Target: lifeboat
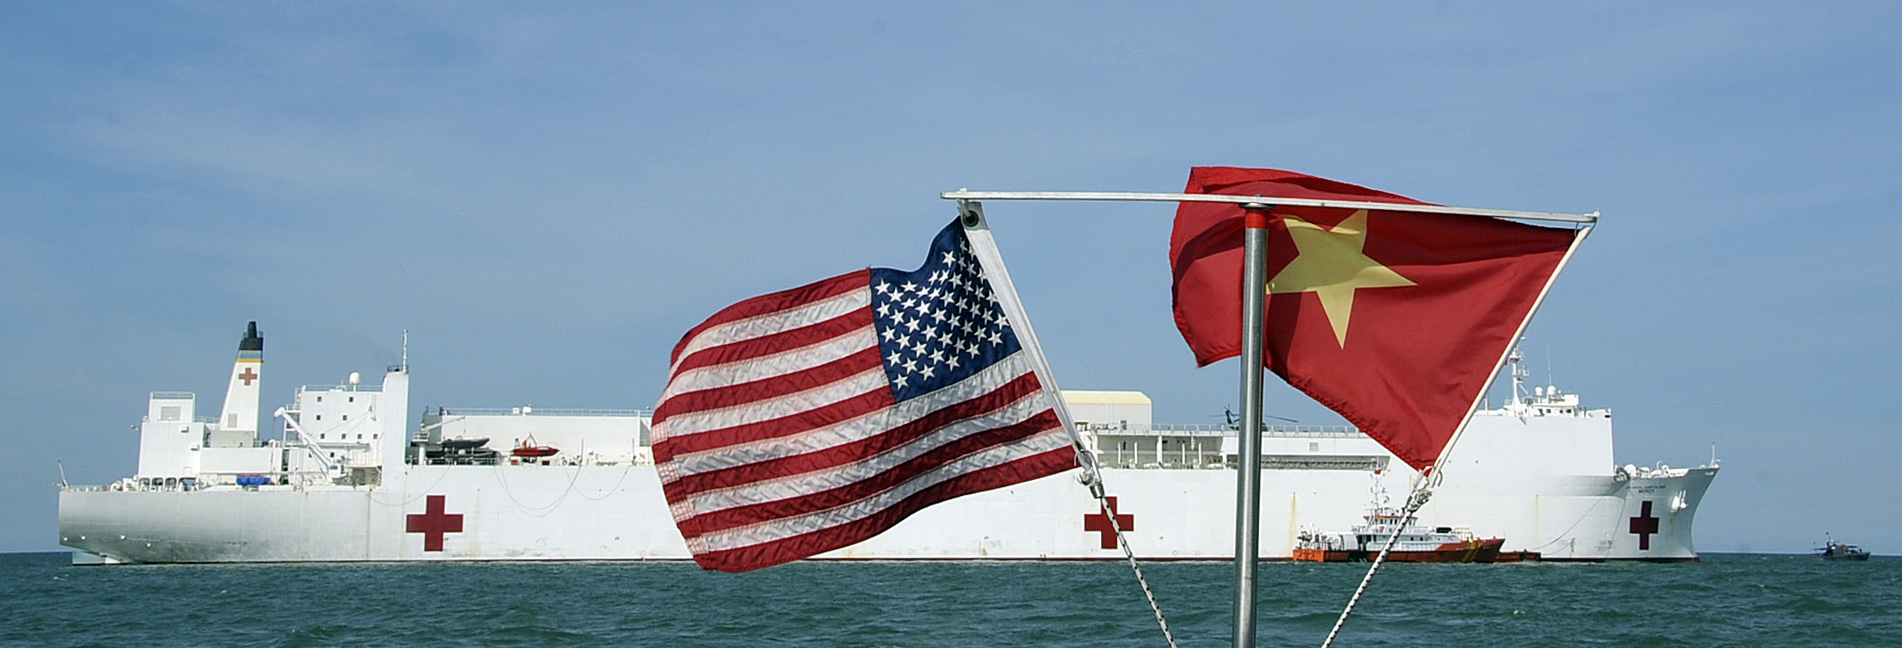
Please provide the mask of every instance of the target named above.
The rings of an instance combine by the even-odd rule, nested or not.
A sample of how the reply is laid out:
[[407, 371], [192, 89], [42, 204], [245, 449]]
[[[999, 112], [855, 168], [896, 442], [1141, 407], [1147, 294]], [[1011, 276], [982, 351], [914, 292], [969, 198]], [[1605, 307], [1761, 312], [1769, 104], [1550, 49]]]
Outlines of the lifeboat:
[[533, 437], [524, 441], [511, 452], [512, 456], [524, 458], [539, 458], [553, 456], [560, 451], [553, 446], [533, 445]]

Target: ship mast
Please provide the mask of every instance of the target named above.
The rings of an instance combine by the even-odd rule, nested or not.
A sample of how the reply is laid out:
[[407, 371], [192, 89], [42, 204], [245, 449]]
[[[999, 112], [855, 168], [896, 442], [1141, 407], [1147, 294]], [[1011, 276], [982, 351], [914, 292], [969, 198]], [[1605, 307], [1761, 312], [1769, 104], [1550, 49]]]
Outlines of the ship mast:
[[1523, 354], [1516, 343], [1509, 353], [1507, 358], [1510, 369], [1512, 393], [1508, 409], [1518, 413], [1528, 402], [1524, 386], [1524, 382], [1530, 373], [1522, 366]]

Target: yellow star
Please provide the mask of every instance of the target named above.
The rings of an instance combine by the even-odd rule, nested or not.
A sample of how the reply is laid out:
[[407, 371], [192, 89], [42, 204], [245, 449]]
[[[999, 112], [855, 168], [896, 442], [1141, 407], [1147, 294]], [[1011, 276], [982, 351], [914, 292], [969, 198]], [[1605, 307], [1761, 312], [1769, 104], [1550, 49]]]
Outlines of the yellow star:
[[1315, 292], [1318, 297], [1340, 345], [1344, 348], [1356, 289], [1413, 286], [1413, 282], [1362, 253], [1366, 237], [1367, 211], [1361, 210], [1330, 229], [1290, 216], [1283, 217], [1299, 252], [1298, 256], [1270, 280], [1267, 289], [1270, 294]]

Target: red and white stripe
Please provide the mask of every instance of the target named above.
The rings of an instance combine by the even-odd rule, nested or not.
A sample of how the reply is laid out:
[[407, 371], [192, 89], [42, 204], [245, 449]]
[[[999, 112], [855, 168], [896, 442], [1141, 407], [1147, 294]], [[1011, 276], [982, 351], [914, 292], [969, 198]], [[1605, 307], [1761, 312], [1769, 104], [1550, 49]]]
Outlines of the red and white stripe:
[[1020, 351], [962, 381], [903, 403], [894, 402], [877, 344], [868, 271], [861, 271], [736, 303], [689, 332], [675, 349], [669, 383], [653, 417], [653, 447], [672, 513], [697, 562], [708, 569], [743, 571], [786, 562], [861, 542], [932, 503], [1065, 471], [1076, 465], [1070, 437], [1055, 412], [1055, 396], [1038, 381], [1028, 350]]

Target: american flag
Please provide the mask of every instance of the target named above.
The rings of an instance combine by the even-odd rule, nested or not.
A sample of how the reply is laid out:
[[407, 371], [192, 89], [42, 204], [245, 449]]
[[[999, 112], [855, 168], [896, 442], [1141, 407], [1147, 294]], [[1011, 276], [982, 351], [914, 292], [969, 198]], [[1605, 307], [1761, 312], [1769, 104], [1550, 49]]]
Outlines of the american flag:
[[707, 570], [742, 571], [775, 565], [858, 543], [883, 531], [930, 504], [1066, 471], [1076, 465], [1072, 433], [1060, 422], [1055, 392], [1038, 379], [1036, 345], [1021, 344], [1000, 299], [982, 268], [962, 227], [955, 221], [936, 236], [923, 266], [916, 271], [870, 268], [733, 304], [688, 332], [673, 352], [669, 382], [653, 415], [653, 449], [672, 514], [696, 561]]

